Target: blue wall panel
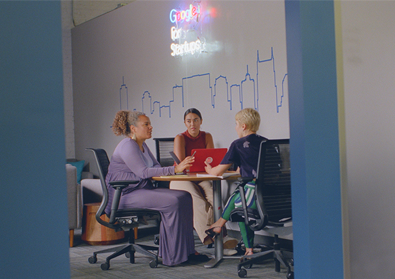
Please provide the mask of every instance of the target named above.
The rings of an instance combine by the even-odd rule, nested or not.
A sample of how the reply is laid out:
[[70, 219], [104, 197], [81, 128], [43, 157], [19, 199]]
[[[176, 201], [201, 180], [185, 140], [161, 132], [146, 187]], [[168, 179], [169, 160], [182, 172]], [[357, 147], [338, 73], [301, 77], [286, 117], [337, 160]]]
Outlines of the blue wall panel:
[[293, 209], [294, 229], [295, 275], [297, 279], [318, 278], [343, 278], [343, 262], [341, 200], [337, 98], [334, 13], [333, 1], [286, 1], [287, 54], [289, 78], [290, 130]]
[[65, 168], [65, 155], [62, 65], [61, 22], [60, 1], [0, 1], [0, 26], [1, 30], [0, 57], [0, 83], [1, 161], [0, 165], [1, 181], [0, 210], [2, 219], [0, 259], [2, 278], [70, 278], [68, 246], [67, 198]]

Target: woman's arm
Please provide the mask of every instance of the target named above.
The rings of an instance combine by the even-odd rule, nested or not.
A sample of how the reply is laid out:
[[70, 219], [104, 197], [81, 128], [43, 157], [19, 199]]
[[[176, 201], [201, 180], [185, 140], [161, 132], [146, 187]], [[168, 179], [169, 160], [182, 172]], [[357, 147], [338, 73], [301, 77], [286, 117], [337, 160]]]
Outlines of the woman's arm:
[[182, 161], [184, 160], [186, 156], [185, 151], [185, 142], [184, 137], [180, 134], [179, 134], [175, 137], [174, 142], [174, 151], [173, 151], [178, 158]]
[[[169, 175], [174, 174], [174, 166], [168, 167], [150, 167], [152, 168], [147, 167], [141, 155], [141, 152], [137, 143], [132, 140], [125, 143], [119, 153], [122, 159], [126, 165], [130, 170], [133, 173], [137, 176], [142, 179], [146, 179], [155, 176]], [[147, 152], [150, 152], [148, 146], [143, 145]]]
[[[191, 166], [195, 159], [193, 158], [195, 157], [188, 156], [178, 164], [175, 166], [174, 167], [174, 172], [176, 173], [183, 172], [186, 168]], [[145, 144], [147, 152], [149, 152], [150, 156], [153, 161], [154, 165], [152, 166], [155, 168], [162, 168], [158, 161], [156, 159], [153, 155], [149, 148]]]
[[213, 139], [211, 134], [206, 132], [205, 140], [206, 144], [206, 145], [207, 150], [209, 148], [214, 148], [214, 146]]

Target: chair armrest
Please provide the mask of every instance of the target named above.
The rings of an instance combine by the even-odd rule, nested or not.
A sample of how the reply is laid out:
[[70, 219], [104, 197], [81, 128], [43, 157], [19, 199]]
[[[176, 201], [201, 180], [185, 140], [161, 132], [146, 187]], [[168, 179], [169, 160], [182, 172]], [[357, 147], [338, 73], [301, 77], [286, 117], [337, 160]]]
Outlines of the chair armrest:
[[239, 177], [237, 180], [239, 181], [237, 182], [240, 186], [241, 183], [244, 184], [243, 186], [254, 179], [255, 178], [249, 177]]
[[249, 222], [247, 208], [246, 203], [244, 190], [244, 186], [249, 182], [255, 178], [245, 177], [240, 177], [239, 179], [238, 177], [237, 187], [239, 190], [240, 195], [242, 203], [242, 205], [244, 213], [244, 221], [247, 227], [248, 226], [251, 224]]
[[125, 180], [123, 181], [110, 181], [109, 183], [115, 190], [112, 203], [111, 206], [111, 211], [109, 221], [110, 225], [115, 223], [115, 219], [119, 204], [122, 190], [126, 187], [131, 184], [136, 184], [140, 181], [134, 180]]
[[109, 183], [115, 190], [118, 186], [121, 190], [122, 189], [126, 187], [130, 184], [136, 184], [140, 182], [137, 180], [123, 180], [121, 181], [110, 181]]

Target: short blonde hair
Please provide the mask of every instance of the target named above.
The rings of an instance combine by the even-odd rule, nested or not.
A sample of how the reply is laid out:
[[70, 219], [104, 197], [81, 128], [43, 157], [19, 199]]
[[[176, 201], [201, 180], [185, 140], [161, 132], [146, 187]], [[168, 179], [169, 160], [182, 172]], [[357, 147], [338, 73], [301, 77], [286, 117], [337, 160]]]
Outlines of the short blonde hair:
[[135, 111], [130, 111], [122, 110], [124, 111], [119, 111], [117, 112], [113, 122], [112, 129], [115, 135], [119, 136], [121, 135], [130, 136], [131, 132], [130, 127], [131, 125], [136, 126], [138, 121], [139, 116], [144, 115], [146, 114], [141, 112]]
[[248, 130], [253, 132], [257, 132], [259, 130], [260, 122], [260, 116], [258, 112], [254, 109], [250, 108], [245, 108], [237, 113], [235, 116], [236, 122], [237, 120], [240, 124], [244, 124], [246, 125]]

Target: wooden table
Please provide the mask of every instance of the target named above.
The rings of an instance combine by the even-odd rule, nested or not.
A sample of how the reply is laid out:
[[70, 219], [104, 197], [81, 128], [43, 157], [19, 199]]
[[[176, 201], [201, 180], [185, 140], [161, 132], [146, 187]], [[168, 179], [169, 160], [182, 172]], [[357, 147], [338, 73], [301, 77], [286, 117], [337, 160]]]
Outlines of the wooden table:
[[[152, 179], [156, 181], [204, 181], [209, 180], [213, 181], [213, 203], [214, 219], [217, 220], [221, 217], [222, 213], [222, 208], [221, 185], [221, 180], [234, 179], [239, 177], [239, 175], [235, 175], [227, 177], [203, 176], [199, 176], [195, 173], [190, 173], [186, 175], [175, 175], [167, 176], [153, 177]], [[215, 257], [208, 262], [203, 266], [206, 268], [211, 268], [217, 265], [223, 258], [223, 241], [222, 234], [219, 234], [215, 239], [214, 246], [215, 244]]]

